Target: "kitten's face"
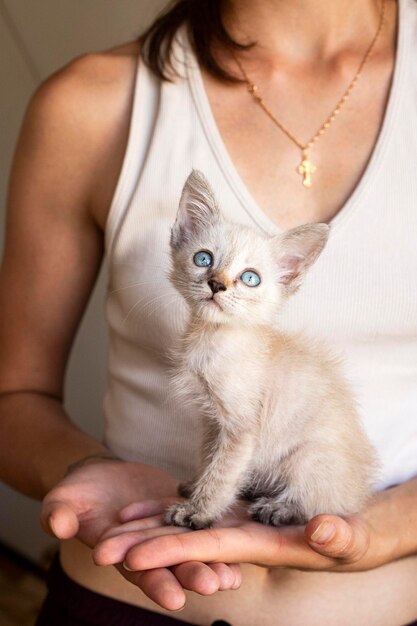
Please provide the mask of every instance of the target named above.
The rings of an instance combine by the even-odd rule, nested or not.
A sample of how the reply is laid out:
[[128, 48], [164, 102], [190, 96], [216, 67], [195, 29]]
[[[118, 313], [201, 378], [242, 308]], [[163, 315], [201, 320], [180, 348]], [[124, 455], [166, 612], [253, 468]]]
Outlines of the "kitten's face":
[[172, 282], [184, 297], [195, 314], [208, 321], [222, 323], [236, 322], [247, 325], [263, 323], [270, 324], [274, 319], [283, 299], [283, 289], [278, 280], [275, 262], [269, 246], [269, 240], [252, 230], [223, 221], [207, 226], [204, 232], [185, 241], [172, 252], [173, 265], [170, 277]]
[[265, 236], [255, 230], [226, 221], [222, 218], [211, 188], [201, 173], [193, 171], [185, 184], [171, 238], [172, 268], [170, 274], [171, 281], [191, 307], [193, 314], [207, 321], [218, 323], [237, 323], [241, 325], [272, 324], [284, 300], [297, 289], [305, 272], [321, 252], [327, 239], [329, 228], [323, 224], [301, 226], [274, 237]]

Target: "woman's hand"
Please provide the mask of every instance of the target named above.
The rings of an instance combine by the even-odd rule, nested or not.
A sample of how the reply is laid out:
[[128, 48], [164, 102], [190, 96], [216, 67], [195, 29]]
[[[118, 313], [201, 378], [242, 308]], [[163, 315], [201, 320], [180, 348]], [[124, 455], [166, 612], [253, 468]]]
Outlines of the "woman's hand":
[[[115, 460], [91, 459], [83, 466], [79, 467], [72, 472], [50, 491], [43, 501], [41, 519], [42, 525], [47, 532], [61, 539], [77, 538], [93, 549], [100, 537], [106, 530], [119, 524], [118, 511], [138, 498], [163, 497], [171, 496], [171, 501], [178, 500], [175, 496], [177, 483], [173, 478], [155, 468], [137, 463], [126, 463]], [[237, 565], [229, 566], [220, 563], [210, 566], [199, 563], [183, 563], [178, 567], [168, 570], [164, 567], [154, 568], [147, 572], [130, 572], [118, 564], [117, 569], [127, 580], [142, 589], [145, 594], [162, 607], [171, 610], [179, 610], [185, 603], [185, 588], [204, 595], [223, 589], [235, 588], [240, 585], [240, 570]]]
[[305, 570], [358, 571], [371, 569], [405, 555], [403, 545], [397, 532], [402, 522], [404, 532], [407, 519], [398, 520], [398, 499], [411, 497], [397, 492], [404, 491], [404, 485], [375, 495], [373, 501], [361, 515], [345, 519], [331, 515], [318, 515], [305, 526], [299, 526], [276, 528], [259, 524], [248, 519], [243, 507], [238, 508], [212, 529], [188, 532], [183, 529], [163, 526], [162, 515], [168, 501], [144, 503], [129, 506], [120, 513], [120, 519], [126, 523], [108, 530], [94, 550], [93, 558], [97, 564], [124, 563], [126, 567], [137, 572], [163, 567], [172, 567], [188, 561], [207, 563], [225, 562], [230, 563], [240, 563], [247, 562], [268, 568], [287, 567]]

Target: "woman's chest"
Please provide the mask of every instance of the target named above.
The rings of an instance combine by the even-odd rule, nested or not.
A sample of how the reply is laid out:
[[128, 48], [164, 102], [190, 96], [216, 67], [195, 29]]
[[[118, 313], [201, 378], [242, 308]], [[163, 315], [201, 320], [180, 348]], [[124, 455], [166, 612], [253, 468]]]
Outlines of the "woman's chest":
[[[257, 204], [262, 207], [270, 220], [282, 228], [288, 228], [311, 222], [330, 222], [349, 199], [366, 171], [373, 152], [379, 141], [382, 128], [391, 110], [389, 92], [392, 69], [392, 57], [375, 70], [363, 76], [332, 122], [322, 127], [337, 105], [339, 97], [344, 90], [343, 84], [328, 85], [321, 90], [315, 88], [314, 77], [305, 77], [298, 86], [293, 84], [276, 88], [265, 86], [267, 95], [261, 94], [276, 121], [255, 101], [245, 86], [229, 89], [206, 76], [205, 86], [213, 117], [223, 144], [241, 180]], [[321, 129], [321, 133], [308, 150], [308, 163], [304, 162], [303, 152], [297, 144], [306, 145]]]

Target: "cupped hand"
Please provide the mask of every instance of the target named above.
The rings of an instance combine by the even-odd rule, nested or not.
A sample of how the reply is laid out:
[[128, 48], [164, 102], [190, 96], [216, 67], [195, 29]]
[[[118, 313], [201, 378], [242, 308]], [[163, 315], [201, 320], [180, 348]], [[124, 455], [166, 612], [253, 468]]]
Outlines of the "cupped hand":
[[96, 563], [107, 564], [123, 561], [126, 567], [134, 571], [143, 571], [155, 568], [176, 566], [189, 561], [214, 564], [218, 562], [237, 563], [250, 563], [269, 568], [286, 567], [304, 570], [353, 571], [372, 569], [395, 558], [395, 538], [391, 537], [384, 524], [383, 505], [383, 495], [378, 493], [373, 502], [363, 514], [345, 519], [334, 515], [317, 515], [305, 526], [290, 526], [278, 528], [263, 525], [249, 519], [242, 504], [211, 529], [186, 532], [180, 528], [164, 526], [162, 514], [168, 502], [163, 501], [133, 505], [119, 513], [123, 524], [108, 530], [103, 536], [94, 551], [93, 557]]
[[[143, 464], [104, 460], [98, 460], [80, 467], [59, 482], [46, 496], [42, 505], [41, 522], [45, 531], [61, 540], [76, 537], [90, 548], [94, 548], [105, 531], [121, 524], [117, 513], [133, 501], [152, 498], [168, 498], [168, 501], [177, 501], [176, 492], [177, 483], [174, 478], [155, 468]], [[221, 563], [210, 566], [197, 562], [181, 562], [180, 566], [168, 569], [164, 566], [141, 572], [130, 572], [115, 561], [116, 568], [128, 581], [142, 589], [145, 594], [162, 607], [171, 610], [179, 610], [185, 603], [185, 588], [204, 595], [213, 593], [219, 589], [228, 589], [237, 587], [241, 583], [239, 566], [229, 566]]]

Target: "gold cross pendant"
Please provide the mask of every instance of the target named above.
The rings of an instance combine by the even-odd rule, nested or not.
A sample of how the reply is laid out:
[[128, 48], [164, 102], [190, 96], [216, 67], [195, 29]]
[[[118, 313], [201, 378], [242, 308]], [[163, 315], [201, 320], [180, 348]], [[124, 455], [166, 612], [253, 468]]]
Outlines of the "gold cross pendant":
[[312, 185], [312, 174], [316, 171], [316, 167], [311, 163], [306, 152], [303, 152], [302, 163], [298, 166], [297, 171], [298, 173], [303, 176], [303, 184], [306, 188], [310, 188]]

